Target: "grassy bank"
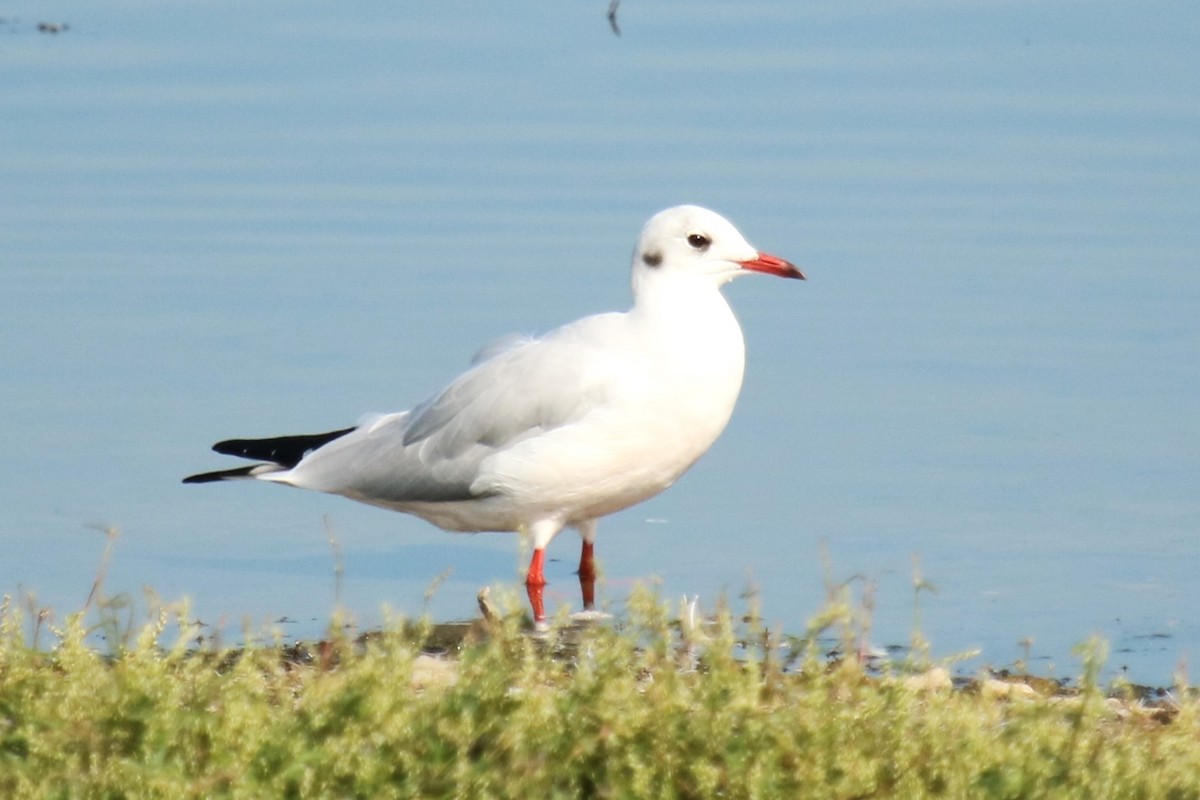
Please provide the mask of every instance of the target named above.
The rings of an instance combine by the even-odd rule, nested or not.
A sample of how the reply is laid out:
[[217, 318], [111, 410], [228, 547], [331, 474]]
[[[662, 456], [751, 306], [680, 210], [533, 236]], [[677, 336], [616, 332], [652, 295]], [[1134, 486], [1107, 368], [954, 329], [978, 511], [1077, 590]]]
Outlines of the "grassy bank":
[[1182, 687], [1156, 708], [1113, 698], [1091, 680], [1100, 666], [1093, 661], [1073, 692], [1048, 697], [1026, 684], [1007, 692], [984, 680], [952, 688], [944, 672], [921, 665], [869, 673], [854, 658], [831, 663], [814, 637], [843, 615], [834, 608], [790, 647], [756, 624], [721, 614], [700, 629], [682, 628], [656, 599], [641, 595], [624, 619], [532, 637], [516, 615], [475, 626], [454, 652], [435, 658], [427, 653], [433, 628], [398, 624], [366, 639], [337, 638], [305, 649], [271, 644], [236, 649], [196, 643], [197, 628], [167, 611], [104, 654], [89, 643], [83, 615], [74, 616], [37, 648], [30, 647], [31, 621], [6, 604], [0, 617], [0, 797], [451, 797], [779, 798], [956, 797], [1200, 798], [1200, 703]]

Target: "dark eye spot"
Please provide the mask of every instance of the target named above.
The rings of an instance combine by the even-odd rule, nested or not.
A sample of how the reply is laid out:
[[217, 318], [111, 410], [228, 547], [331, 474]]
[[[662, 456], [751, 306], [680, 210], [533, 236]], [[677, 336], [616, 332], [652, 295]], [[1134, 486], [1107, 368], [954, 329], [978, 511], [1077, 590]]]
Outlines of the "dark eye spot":
[[657, 252], [648, 252], [643, 254], [642, 259], [647, 266], [656, 267], [660, 265], [662, 261], [662, 254]]
[[697, 233], [688, 235], [687, 240], [690, 246], [697, 250], [703, 251], [707, 249], [711, 243], [711, 239], [705, 235]]

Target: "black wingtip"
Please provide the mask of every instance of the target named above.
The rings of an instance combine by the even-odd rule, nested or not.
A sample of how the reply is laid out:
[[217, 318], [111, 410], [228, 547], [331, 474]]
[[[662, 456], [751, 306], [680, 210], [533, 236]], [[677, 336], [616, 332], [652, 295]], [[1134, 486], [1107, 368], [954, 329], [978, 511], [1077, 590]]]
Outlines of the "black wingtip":
[[308, 453], [356, 429], [352, 427], [318, 434], [285, 436], [260, 439], [231, 439], [216, 443], [212, 449], [220, 454], [267, 461], [289, 468], [293, 467]]

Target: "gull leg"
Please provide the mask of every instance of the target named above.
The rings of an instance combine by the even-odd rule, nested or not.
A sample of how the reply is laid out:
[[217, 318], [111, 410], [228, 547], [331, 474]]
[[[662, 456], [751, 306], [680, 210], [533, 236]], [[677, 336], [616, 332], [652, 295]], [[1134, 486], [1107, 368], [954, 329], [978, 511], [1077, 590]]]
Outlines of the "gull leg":
[[535, 624], [541, 625], [545, 623], [544, 588], [547, 582], [544, 576], [545, 550], [551, 540], [563, 529], [563, 522], [555, 519], [544, 519], [535, 522], [528, 527], [534, 550], [525, 581], [528, 596]]
[[546, 582], [544, 575], [544, 568], [545, 548], [538, 548], [534, 550], [530, 565], [527, 573], [526, 584], [527, 593], [535, 623], [541, 623], [545, 622], [544, 597], [544, 589]]
[[595, 604], [595, 586], [596, 570], [594, 560], [594, 539], [596, 531], [596, 520], [590, 520], [579, 525], [578, 529], [583, 539], [578, 573], [584, 610], [589, 611], [594, 610]]
[[589, 611], [594, 609], [595, 582], [594, 549], [593, 543], [585, 541], [582, 546], [580, 564], [578, 572], [584, 609]]

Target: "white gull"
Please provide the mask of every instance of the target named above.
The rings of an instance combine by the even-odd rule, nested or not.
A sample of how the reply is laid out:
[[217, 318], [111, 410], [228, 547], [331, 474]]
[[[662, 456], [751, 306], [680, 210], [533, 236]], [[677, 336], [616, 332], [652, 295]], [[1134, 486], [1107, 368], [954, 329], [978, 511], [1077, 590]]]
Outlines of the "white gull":
[[512, 337], [481, 352], [471, 367], [438, 394], [409, 411], [370, 417], [354, 427], [320, 434], [222, 441], [213, 450], [268, 463], [190, 476], [186, 483], [249, 478], [341, 495], [365, 503], [413, 514], [451, 532], [514, 531], [530, 537], [534, 551], [525, 581], [535, 621], [544, 622], [545, 548], [564, 527], [576, 527], [583, 539], [579, 571], [585, 609], [594, 607], [594, 542], [598, 519], [654, 496], [674, 483], [716, 440], [731, 416], [743, 380], [744, 342], [741, 329], [719, 288], [750, 271], [803, 279], [803, 274], [791, 263], [753, 248], [730, 222], [710, 210], [686, 204], [659, 212], [646, 223], [632, 257], [632, 309], [586, 317], [536, 338]]

